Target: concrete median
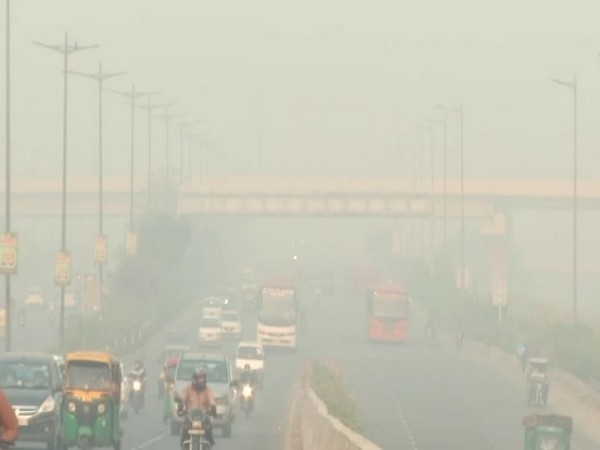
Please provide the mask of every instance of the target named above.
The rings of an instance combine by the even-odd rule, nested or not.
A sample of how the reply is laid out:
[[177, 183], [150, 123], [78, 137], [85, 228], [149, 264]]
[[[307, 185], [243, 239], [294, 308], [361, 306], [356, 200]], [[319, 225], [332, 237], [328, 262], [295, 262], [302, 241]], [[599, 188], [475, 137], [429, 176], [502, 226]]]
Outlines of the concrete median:
[[286, 434], [285, 450], [325, 449], [332, 450], [380, 450], [380, 448], [359, 434], [349, 429], [339, 420], [329, 414], [326, 406], [310, 387], [298, 388], [293, 396]]

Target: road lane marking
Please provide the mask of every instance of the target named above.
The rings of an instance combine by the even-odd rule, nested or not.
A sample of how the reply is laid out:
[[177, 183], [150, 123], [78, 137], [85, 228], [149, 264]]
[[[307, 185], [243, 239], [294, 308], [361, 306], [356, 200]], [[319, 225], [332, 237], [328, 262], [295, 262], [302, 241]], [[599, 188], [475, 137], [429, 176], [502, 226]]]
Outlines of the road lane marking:
[[409, 427], [405, 417], [400, 407], [398, 406], [397, 405], [397, 410], [399, 414], [400, 420], [405, 434], [412, 448], [412, 450], [419, 450], [419, 448], [415, 438], [412, 432]]
[[130, 449], [133, 450], [140, 450], [148, 447], [158, 442], [168, 436], [168, 433], [164, 433], [152, 439]]

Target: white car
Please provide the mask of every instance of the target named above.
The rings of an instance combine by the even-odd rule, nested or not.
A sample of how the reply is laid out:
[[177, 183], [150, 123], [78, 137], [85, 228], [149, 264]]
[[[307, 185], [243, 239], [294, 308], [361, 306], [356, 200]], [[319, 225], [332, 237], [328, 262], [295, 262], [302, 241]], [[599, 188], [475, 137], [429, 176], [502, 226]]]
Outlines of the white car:
[[235, 357], [235, 363], [236, 373], [238, 377], [243, 371], [246, 365], [249, 365], [261, 388], [263, 384], [265, 365], [265, 357], [263, 345], [255, 341], [243, 341], [238, 344]]
[[224, 301], [219, 297], [209, 297], [205, 298], [202, 310], [202, 317], [207, 317], [220, 318], [223, 309]]
[[223, 337], [240, 338], [242, 333], [242, 324], [240, 314], [236, 311], [231, 310], [227, 310], [222, 312], [221, 316], [222, 330]]
[[38, 287], [30, 287], [28, 290], [27, 296], [25, 300], [25, 306], [43, 306], [44, 301], [41, 289]]
[[200, 322], [199, 332], [198, 336], [200, 344], [220, 344], [222, 340], [222, 328], [221, 319], [214, 317], [203, 317]]

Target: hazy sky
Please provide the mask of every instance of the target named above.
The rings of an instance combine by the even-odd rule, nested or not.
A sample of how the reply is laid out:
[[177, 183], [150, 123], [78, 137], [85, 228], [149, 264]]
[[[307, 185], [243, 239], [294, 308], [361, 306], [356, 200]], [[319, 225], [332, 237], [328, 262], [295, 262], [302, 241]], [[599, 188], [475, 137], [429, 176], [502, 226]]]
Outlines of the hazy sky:
[[[365, 1], [281, 1], [115, 0], [13, 0], [13, 97], [15, 165], [16, 173], [46, 175], [59, 174], [61, 137], [62, 62], [58, 54], [32, 45], [33, 40], [60, 44], [65, 30], [81, 44], [97, 43], [102, 47], [72, 56], [71, 69], [93, 72], [101, 59], [107, 71], [127, 70], [130, 74], [109, 84], [116, 89], [139, 88], [163, 91], [159, 101], [174, 100], [189, 119], [202, 119], [212, 138], [210, 165], [215, 172], [250, 173], [256, 169], [257, 114], [260, 110], [262, 151], [266, 171], [290, 173], [365, 174], [392, 174], [397, 167], [398, 149], [411, 147], [405, 137], [426, 117], [436, 116], [434, 104], [465, 102], [467, 173], [473, 176], [518, 177], [570, 177], [572, 94], [550, 82], [553, 77], [568, 79], [577, 73], [580, 80], [581, 175], [593, 177], [600, 166], [600, 28], [597, 23], [600, 7], [597, 1], [522, 0], [488, 1], [483, 0]], [[71, 174], [95, 174], [97, 100], [95, 85], [89, 80], [71, 79]], [[119, 97], [105, 94], [107, 174], [124, 174], [128, 171], [129, 109]], [[140, 110], [137, 123], [138, 167], [146, 153], [146, 122]], [[164, 164], [163, 128], [157, 120], [154, 133], [157, 164]], [[179, 135], [172, 131], [173, 149], [179, 151]], [[449, 141], [455, 144], [453, 124]]]

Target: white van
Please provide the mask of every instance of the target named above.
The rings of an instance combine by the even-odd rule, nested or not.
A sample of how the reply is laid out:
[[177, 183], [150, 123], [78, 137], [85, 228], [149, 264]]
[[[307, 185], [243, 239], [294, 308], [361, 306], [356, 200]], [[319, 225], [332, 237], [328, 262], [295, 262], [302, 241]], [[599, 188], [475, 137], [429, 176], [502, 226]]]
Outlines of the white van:
[[236, 352], [235, 361], [236, 375], [239, 376], [243, 371], [245, 366], [249, 365], [253, 373], [257, 380], [258, 384], [262, 387], [263, 383], [265, 366], [264, 348], [261, 344], [255, 341], [243, 341], [239, 343]]

